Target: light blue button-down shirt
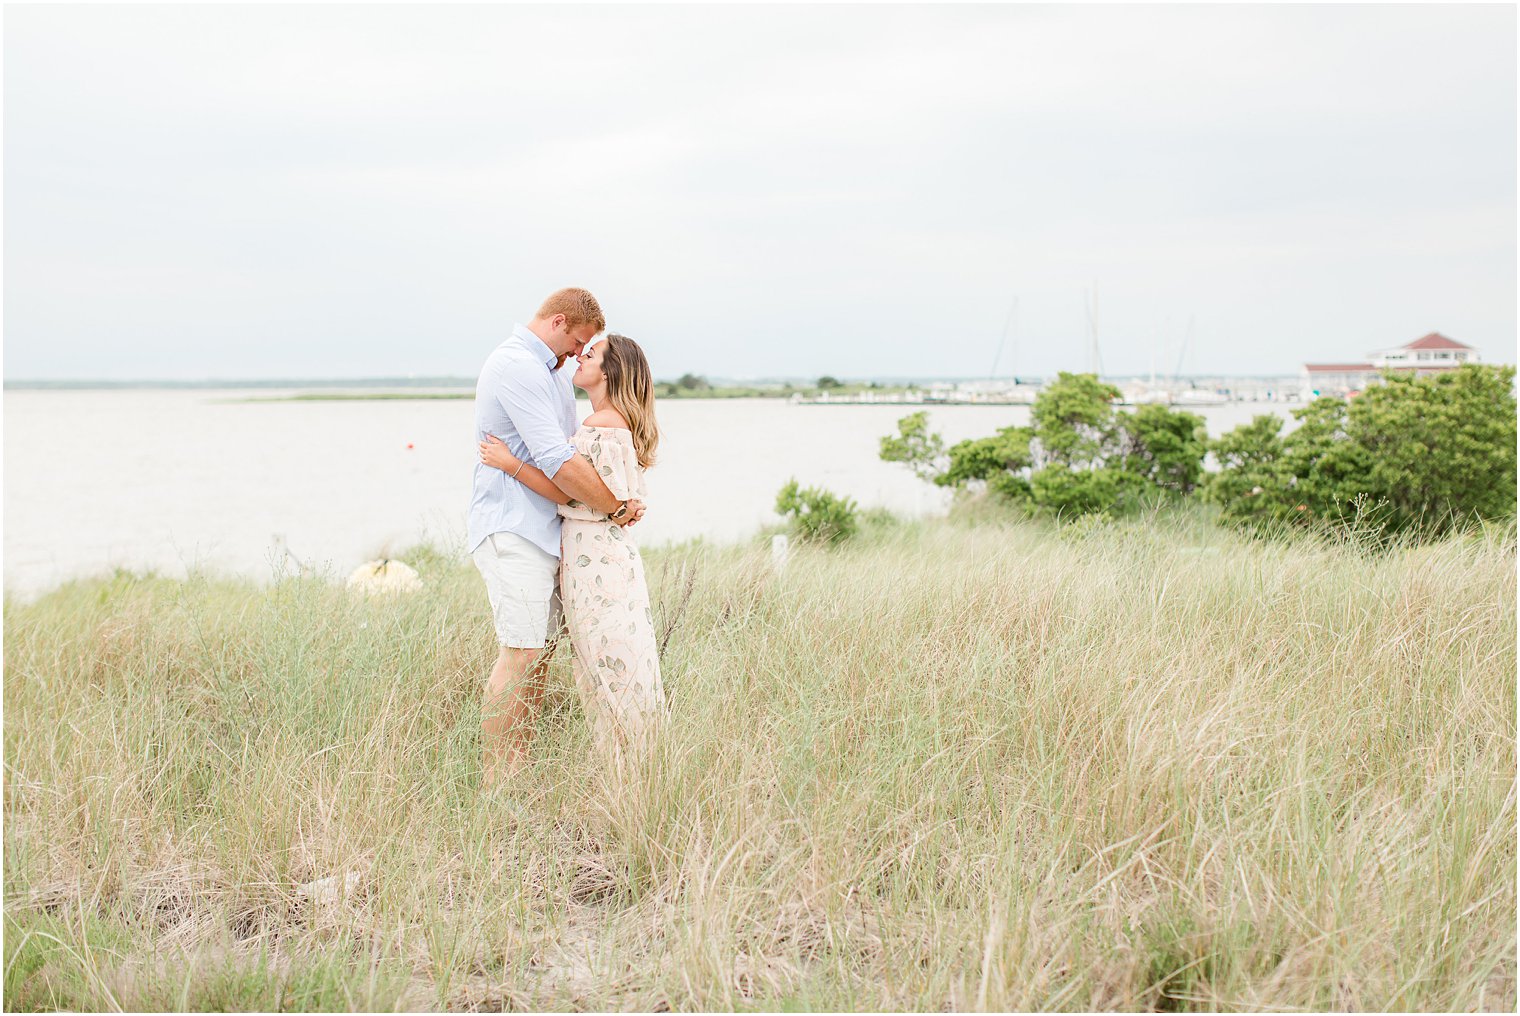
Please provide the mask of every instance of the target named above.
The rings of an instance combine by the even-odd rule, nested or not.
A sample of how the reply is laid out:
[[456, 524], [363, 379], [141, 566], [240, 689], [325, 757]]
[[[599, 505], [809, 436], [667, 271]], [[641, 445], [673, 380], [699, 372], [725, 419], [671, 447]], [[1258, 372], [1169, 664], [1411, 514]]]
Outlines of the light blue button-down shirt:
[[[480, 372], [475, 401], [477, 442], [490, 433], [503, 441], [514, 455], [552, 477], [575, 452], [570, 440], [577, 427], [574, 395], [568, 371], [555, 371], [556, 354], [524, 325], [514, 325], [511, 336], [491, 353]], [[471, 553], [493, 533], [510, 532], [520, 535], [556, 558], [560, 555], [560, 520], [555, 503], [539, 495], [504, 472], [477, 462], [474, 469], [472, 498], [467, 519], [468, 542]]]

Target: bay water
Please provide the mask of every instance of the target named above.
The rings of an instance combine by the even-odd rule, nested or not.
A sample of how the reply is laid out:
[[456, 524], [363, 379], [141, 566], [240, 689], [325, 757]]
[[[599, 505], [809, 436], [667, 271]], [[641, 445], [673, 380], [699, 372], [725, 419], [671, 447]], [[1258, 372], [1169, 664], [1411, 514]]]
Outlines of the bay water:
[[[64, 581], [123, 568], [179, 576], [194, 568], [266, 579], [275, 573], [277, 535], [301, 560], [338, 576], [372, 558], [396, 555], [424, 540], [465, 553], [464, 520], [476, 451], [471, 400], [254, 401], [292, 393], [239, 390], [140, 390], [43, 391], [11, 389], [4, 394], [4, 586], [6, 595], [29, 598]], [[657, 408], [662, 435], [658, 465], [648, 473], [650, 511], [634, 532], [643, 547], [698, 538], [720, 541], [743, 539], [777, 518], [772, 511], [777, 490], [790, 478], [905, 515], [939, 513], [949, 508], [949, 494], [878, 458], [879, 440], [908, 412], [927, 407], [932, 427], [951, 442], [1029, 421], [1026, 406], [798, 405], [777, 399], [667, 400]], [[1230, 403], [1196, 408], [1216, 435], [1263, 412], [1287, 416], [1289, 405]]]

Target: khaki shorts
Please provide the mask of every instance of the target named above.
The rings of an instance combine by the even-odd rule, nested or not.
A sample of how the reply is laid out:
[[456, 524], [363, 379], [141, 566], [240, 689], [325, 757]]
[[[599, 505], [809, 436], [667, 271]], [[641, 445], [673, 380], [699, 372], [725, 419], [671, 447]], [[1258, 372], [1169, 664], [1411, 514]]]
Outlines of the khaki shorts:
[[562, 628], [563, 616], [558, 586], [559, 559], [546, 553], [527, 539], [510, 532], [500, 532], [491, 535], [476, 548], [472, 556], [486, 583], [498, 640], [502, 647], [525, 649], [542, 649]]

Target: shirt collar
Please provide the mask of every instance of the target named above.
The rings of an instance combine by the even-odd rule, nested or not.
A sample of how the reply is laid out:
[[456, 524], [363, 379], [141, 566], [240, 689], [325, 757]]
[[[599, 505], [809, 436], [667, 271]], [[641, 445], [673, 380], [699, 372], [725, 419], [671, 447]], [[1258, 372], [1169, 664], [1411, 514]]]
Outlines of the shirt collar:
[[526, 326], [521, 324], [514, 324], [512, 335], [524, 344], [527, 349], [541, 359], [552, 371], [560, 358], [543, 341]]

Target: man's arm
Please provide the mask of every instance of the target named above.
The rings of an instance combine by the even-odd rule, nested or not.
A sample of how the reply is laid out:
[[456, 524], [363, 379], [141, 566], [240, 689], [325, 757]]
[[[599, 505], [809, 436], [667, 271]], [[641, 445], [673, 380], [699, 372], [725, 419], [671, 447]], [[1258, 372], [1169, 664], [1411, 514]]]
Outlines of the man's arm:
[[[576, 453], [562, 465], [552, 477], [554, 484], [581, 503], [593, 509], [613, 516], [623, 503], [607, 487], [590, 461]], [[621, 526], [630, 526], [641, 520], [646, 510], [644, 503], [631, 498], [628, 502], [628, 510], [623, 516], [610, 519]]]
[[549, 474], [557, 486], [579, 502], [595, 510], [610, 514], [615, 512], [623, 502], [614, 496], [599, 475], [590, 461], [579, 455], [573, 455], [554, 472]]
[[623, 503], [613, 495], [590, 462], [576, 453], [572, 444], [564, 438], [559, 418], [552, 376], [547, 374], [542, 378], [524, 378], [509, 369], [498, 400], [522, 437], [534, 463], [564, 492], [592, 509], [611, 514]]

